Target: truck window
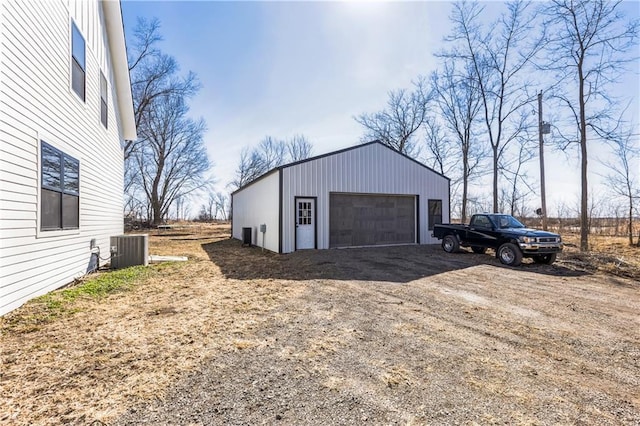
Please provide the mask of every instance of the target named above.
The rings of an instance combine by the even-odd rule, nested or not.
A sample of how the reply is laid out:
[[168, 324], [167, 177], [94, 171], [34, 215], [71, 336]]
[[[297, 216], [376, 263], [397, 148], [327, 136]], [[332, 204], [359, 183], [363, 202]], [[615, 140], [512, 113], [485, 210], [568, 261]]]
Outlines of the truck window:
[[471, 224], [472, 225], [478, 227], [491, 228], [491, 223], [488, 217], [487, 216], [479, 215], [475, 215]]

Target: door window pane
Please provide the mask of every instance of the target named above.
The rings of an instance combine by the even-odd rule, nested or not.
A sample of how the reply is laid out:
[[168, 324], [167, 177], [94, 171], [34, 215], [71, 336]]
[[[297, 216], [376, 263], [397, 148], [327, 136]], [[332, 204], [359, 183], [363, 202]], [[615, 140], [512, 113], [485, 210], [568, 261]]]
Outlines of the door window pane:
[[312, 224], [312, 211], [311, 207], [312, 203], [310, 202], [298, 202], [298, 225], [308, 225]]

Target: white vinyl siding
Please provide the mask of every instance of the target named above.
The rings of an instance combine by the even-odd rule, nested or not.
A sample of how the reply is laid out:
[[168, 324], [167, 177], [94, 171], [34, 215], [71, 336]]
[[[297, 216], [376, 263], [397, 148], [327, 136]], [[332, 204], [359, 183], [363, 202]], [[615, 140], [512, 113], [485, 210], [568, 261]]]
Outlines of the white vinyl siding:
[[233, 210], [232, 223], [232, 237], [242, 240], [242, 227], [252, 227], [252, 243], [262, 247], [262, 235], [259, 231], [260, 224], [266, 224], [265, 243], [264, 248], [275, 252], [279, 252], [279, 172], [276, 170], [232, 195], [232, 206]]
[[[115, 101], [112, 67], [101, 4], [97, 1], [63, 1], [29, 2], [11, 0], [0, 2], [0, 39], [2, 43], [0, 54], [0, 316], [31, 298], [66, 284], [85, 273], [90, 257], [90, 240], [95, 238], [104, 258], [109, 253], [109, 236], [122, 234], [123, 172], [121, 141], [122, 129]], [[68, 231], [39, 231], [40, 175], [39, 143], [41, 139], [80, 162], [80, 200], [79, 229]], [[71, 88], [71, 22], [75, 22], [85, 41], [86, 102], [82, 104]], [[101, 123], [100, 73], [102, 69], [107, 80], [108, 94], [108, 130]]]
[[437, 243], [428, 229], [428, 199], [443, 199], [443, 221], [449, 221], [449, 181], [444, 177], [378, 143], [372, 143], [283, 168], [282, 200], [283, 222], [283, 242], [282, 251], [286, 253], [294, 251], [295, 237], [294, 226], [295, 222], [293, 205], [295, 197], [317, 197], [317, 248], [322, 249], [329, 248], [329, 196], [331, 192], [362, 194], [381, 194], [418, 196], [418, 218], [419, 238], [420, 244]]

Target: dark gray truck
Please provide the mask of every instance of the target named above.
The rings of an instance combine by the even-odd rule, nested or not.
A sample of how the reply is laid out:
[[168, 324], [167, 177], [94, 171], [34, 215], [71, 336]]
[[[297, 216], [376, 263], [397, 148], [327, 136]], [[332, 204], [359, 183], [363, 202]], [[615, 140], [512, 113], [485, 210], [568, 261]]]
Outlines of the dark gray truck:
[[539, 230], [529, 229], [512, 216], [503, 214], [475, 214], [469, 224], [435, 224], [432, 236], [442, 240], [443, 250], [449, 253], [457, 252], [460, 247], [471, 247], [475, 253], [485, 253], [488, 248], [494, 249], [497, 257], [504, 265], [519, 266], [523, 257], [532, 258], [536, 263], [551, 264], [556, 260], [557, 253], [561, 252], [563, 247], [561, 236], [557, 234]]

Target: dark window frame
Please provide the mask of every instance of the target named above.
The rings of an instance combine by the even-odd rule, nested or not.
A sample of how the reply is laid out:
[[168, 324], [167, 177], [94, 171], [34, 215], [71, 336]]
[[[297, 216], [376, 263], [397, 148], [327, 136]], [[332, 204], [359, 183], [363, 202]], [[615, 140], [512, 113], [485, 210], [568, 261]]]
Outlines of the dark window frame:
[[[40, 231], [75, 230], [79, 229], [80, 193], [80, 162], [75, 158], [54, 147], [41, 139], [40, 154], [40, 188], [41, 192], [40, 203]], [[49, 168], [45, 160], [46, 156], [58, 160]], [[53, 205], [53, 210], [58, 210], [53, 217], [45, 217]], [[52, 206], [44, 204], [51, 201]]]
[[[72, 20], [71, 25], [71, 87], [74, 93], [84, 102], [86, 101], [86, 42], [82, 34], [76, 24]], [[76, 79], [81, 79], [81, 81], [76, 81]]]
[[[442, 224], [442, 204], [443, 204], [441, 199], [428, 199], [428, 230], [433, 230], [435, 224]], [[439, 215], [437, 212], [439, 209]]]
[[106, 78], [103, 72], [101, 70], [100, 75], [100, 91], [101, 107], [101, 111], [100, 118], [101, 116], [101, 121], [106, 130], [108, 127], [108, 83]]

